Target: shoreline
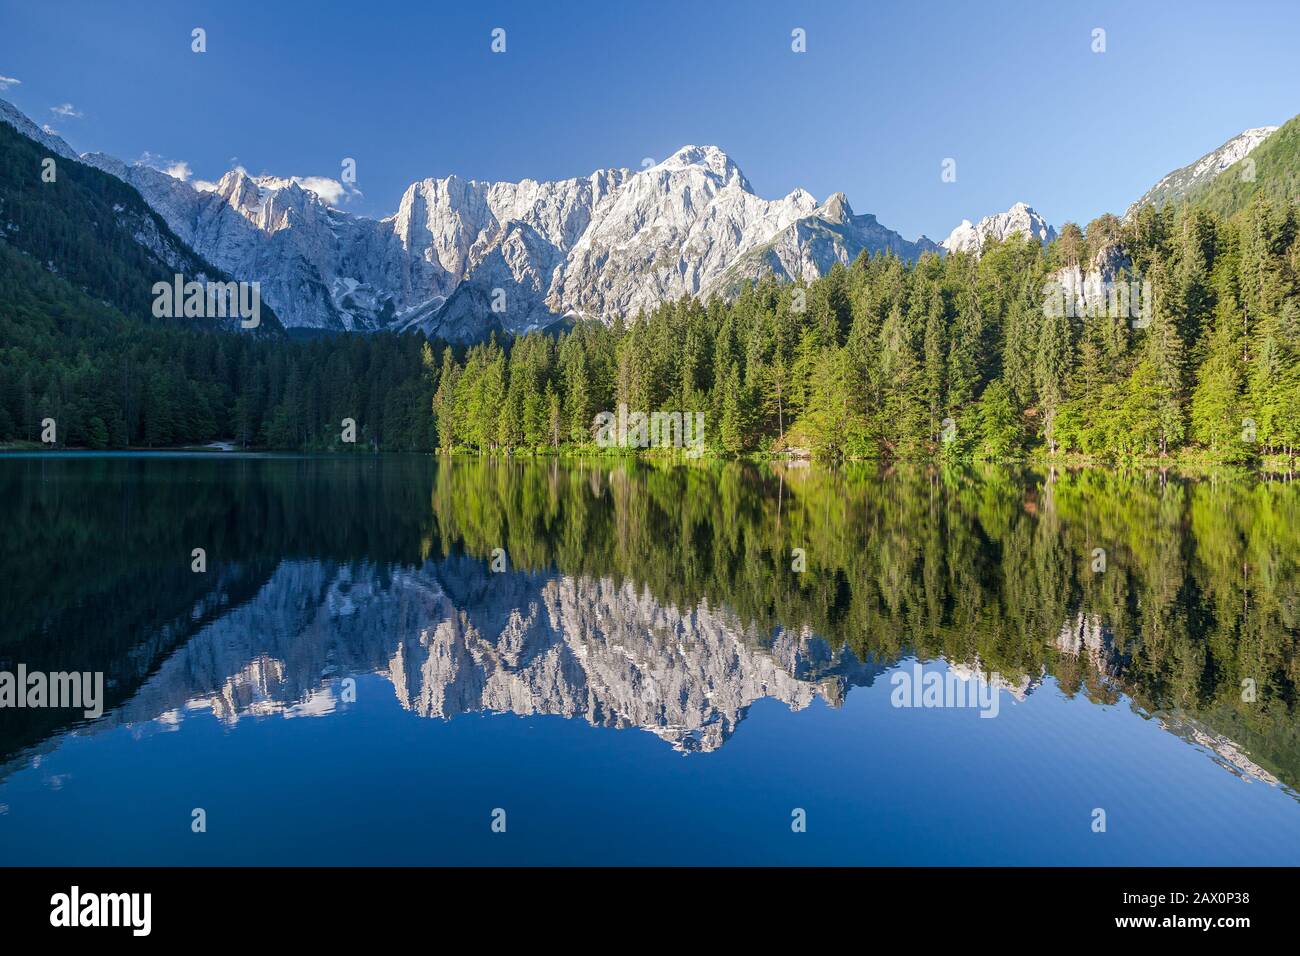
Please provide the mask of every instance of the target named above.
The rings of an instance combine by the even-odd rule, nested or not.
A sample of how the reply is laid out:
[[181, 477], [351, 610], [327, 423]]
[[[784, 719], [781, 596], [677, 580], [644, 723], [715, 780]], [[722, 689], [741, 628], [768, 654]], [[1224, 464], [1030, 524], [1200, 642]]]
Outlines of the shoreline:
[[1227, 474], [1262, 478], [1300, 476], [1300, 459], [1289, 459], [1284, 455], [1265, 456], [1251, 461], [1218, 460], [1196, 455], [1115, 459], [1077, 454], [1063, 455], [1032, 454], [1024, 457], [999, 460], [934, 456], [906, 458], [856, 457], [830, 460], [801, 455], [754, 452], [735, 456], [709, 452], [694, 457], [673, 449], [608, 449], [575, 447], [556, 449], [513, 449], [506, 451], [451, 450], [293, 449], [261, 446], [237, 447], [228, 441], [221, 444], [115, 448], [51, 447], [32, 442], [0, 444], [0, 458], [169, 456], [218, 457], [375, 457], [383, 455], [422, 455], [437, 458], [475, 458], [637, 461], [686, 464], [740, 462], [807, 467], [815, 465], [832, 469], [844, 465], [878, 464], [881, 468], [908, 467], [946, 467], [1086, 471], [1156, 471], [1177, 473], [1189, 477]]

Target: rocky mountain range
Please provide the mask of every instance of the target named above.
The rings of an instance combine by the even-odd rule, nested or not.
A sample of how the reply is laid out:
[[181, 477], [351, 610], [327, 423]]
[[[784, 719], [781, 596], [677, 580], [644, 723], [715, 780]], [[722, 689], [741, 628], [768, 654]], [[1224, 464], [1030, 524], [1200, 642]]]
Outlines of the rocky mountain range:
[[144, 163], [128, 164], [99, 152], [77, 156], [63, 140], [44, 132], [11, 105], [0, 102], [0, 118], [63, 157], [75, 158], [130, 183], [194, 252], [243, 281], [257, 281], [285, 327], [333, 330], [418, 329], [454, 342], [481, 338], [493, 327], [514, 335], [570, 317], [633, 318], [639, 311], [684, 295], [725, 294], [769, 272], [783, 279], [816, 277], [836, 262], [848, 264], [861, 252], [891, 251], [910, 260], [941, 247], [922, 236], [912, 243], [870, 216], [855, 214], [841, 192], [821, 203], [801, 188], [775, 201], [758, 197], [736, 163], [716, 146], [687, 146], [646, 170], [604, 169], [585, 177], [557, 181], [483, 182], [452, 176], [412, 183], [393, 215], [376, 221], [332, 207], [301, 180], [230, 171], [214, 184], [190, 183]]
[[259, 281], [263, 298], [278, 310], [283, 305], [285, 326], [366, 332], [384, 327], [402, 310], [426, 302], [441, 289], [435, 269], [421, 259], [409, 255], [388, 225], [331, 208], [314, 192], [289, 179], [249, 176], [242, 168], [228, 172], [210, 189], [201, 189], [141, 162], [129, 165], [101, 153], [87, 153], [81, 160], [128, 182], [166, 220], [172, 231], [203, 257], [244, 281]]
[[[237, 279], [257, 282], [285, 328], [356, 331], [417, 329], [451, 342], [479, 341], [493, 331], [515, 335], [571, 318], [626, 319], [680, 296], [732, 295], [745, 282], [770, 274], [787, 281], [813, 279], [837, 263], [849, 264], [861, 253], [889, 251], [911, 262], [927, 252], [980, 254], [986, 244], [1019, 233], [1048, 244], [1056, 230], [1026, 202], [973, 223], [966, 219], [940, 244], [922, 236], [911, 242], [867, 214], [855, 214], [843, 192], [819, 202], [802, 188], [774, 201], [758, 197], [735, 162], [716, 146], [687, 146], [645, 170], [603, 169], [584, 177], [555, 181], [483, 182], [452, 176], [411, 183], [394, 214], [378, 221], [333, 207], [304, 180], [228, 171], [217, 183], [191, 183], [141, 162], [129, 164], [100, 153], [76, 154], [62, 139], [41, 129], [14, 107], [0, 99], [0, 118], [61, 157], [76, 159], [128, 182], [198, 256]], [[1249, 130], [1198, 160], [1163, 178], [1135, 204], [1168, 202], [1211, 180], [1266, 139], [1276, 127]]]

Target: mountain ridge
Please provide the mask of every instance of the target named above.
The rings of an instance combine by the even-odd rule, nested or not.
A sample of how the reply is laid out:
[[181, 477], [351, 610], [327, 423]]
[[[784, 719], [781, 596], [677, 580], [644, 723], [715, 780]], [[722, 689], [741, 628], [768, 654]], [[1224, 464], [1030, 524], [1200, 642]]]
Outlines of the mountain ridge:
[[1281, 127], [1265, 126], [1246, 130], [1188, 164], [1172, 171], [1160, 179], [1126, 210], [1124, 218], [1130, 218], [1147, 203], [1158, 208], [1168, 203], [1192, 198], [1229, 168], [1247, 157]]
[[1202, 209], [1225, 217], [1234, 215], [1260, 196], [1274, 200], [1290, 201], [1300, 195], [1300, 115], [1284, 123], [1229, 169], [1240, 167], [1235, 175], [1226, 170], [1202, 184], [1187, 197], [1188, 202]]
[[[685, 296], [734, 296], [743, 284], [772, 275], [783, 281], [808, 281], [866, 254], [889, 253], [912, 262], [926, 254], [981, 253], [986, 245], [1020, 233], [1047, 246], [1057, 230], [1025, 201], [974, 222], [965, 218], [943, 241], [908, 240], [869, 214], [856, 214], [844, 193], [835, 191], [820, 202], [803, 188], [771, 200], [757, 196], [735, 160], [718, 146], [689, 144], [642, 170], [612, 167], [561, 180], [486, 181], [452, 175], [409, 183], [395, 211], [382, 219], [357, 215], [332, 205], [307, 177], [254, 176], [236, 166], [214, 183], [189, 182], [142, 162], [128, 163], [99, 152], [75, 153], [67, 143], [0, 99], [0, 119], [53, 153], [99, 169], [133, 186], [176, 236], [201, 258], [240, 280], [256, 282], [286, 328], [325, 331], [412, 331], [456, 343], [519, 335], [572, 319], [627, 320], [662, 303]], [[1225, 192], [1221, 174], [1250, 156], [1271, 157], [1278, 127], [1252, 128], [1166, 176], [1129, 207], [1128, 216], [1145, 204], [1191, 201]], [[1231, 209], [1245, 201], [1239, 197], [1211, 200]], [[1290, 176], [1270, 164], [1264, 169], [1270, 178]], [[1253, 181], [1235, 190], [1243, 196], [1254, 193]]]
[[1019, 200], [1005, 212], [986, 216], [974, 223], [965, 218], [940, 244], [947, 252], [966, 252], [978, 255], [989, 241], [1003, 241], [1011, 235], [1019, 233], [1046, 245], [1056, 238], [1057, 232], [1044, 218], [1025, 202]]
[[483, 338], [489, 328], [514, 336], [576, 315], [611, 322], [681, 296], [728, 295], [739, 281], [772, 272], [783, 278], [811, 278], [862, 253], [888, 251], [912, 260], [940, 248], [924, 236], [912, 243], [868, 215], [854, 215], [841, 192], [821, 203], [801, 188], [775, 200], [758, 197], [736, 162], [718, 146], [689, 144], [646, 169], [604, 168], [582, 177], [551, 181], [487, 182], [455, 176], [427, 178], [408, 185], [395, 213], [376, 220], [337, 209], [295, 178], [253, 177], [237, 167], [214, 184], [193, 185], [143, 163], [127, 163], [101, 153], [74, 154], [64, 141], [48, 137], [15, 108], [0, 101], [0, 118], [62, 154], [130, 183], [193, 251], [243, 281], [257, 281], [286, 326], [332, 330], [416, 329], [454, 342]]

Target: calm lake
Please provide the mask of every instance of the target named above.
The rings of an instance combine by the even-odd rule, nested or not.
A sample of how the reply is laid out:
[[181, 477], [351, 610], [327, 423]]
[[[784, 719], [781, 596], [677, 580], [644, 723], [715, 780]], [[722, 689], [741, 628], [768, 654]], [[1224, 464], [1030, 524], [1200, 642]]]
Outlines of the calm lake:
[[0, 457], [5, 546], [0, 554], [0, 671], [103, 673], [102, 717], [66, 707], [0, 708], [0, 864], [1293, 864], [1300, 862], [1300, 484], [1250, 479], [1185, 480], [1156, 473], [984, 471], [454, 459], [417, 456], [55, 455]]

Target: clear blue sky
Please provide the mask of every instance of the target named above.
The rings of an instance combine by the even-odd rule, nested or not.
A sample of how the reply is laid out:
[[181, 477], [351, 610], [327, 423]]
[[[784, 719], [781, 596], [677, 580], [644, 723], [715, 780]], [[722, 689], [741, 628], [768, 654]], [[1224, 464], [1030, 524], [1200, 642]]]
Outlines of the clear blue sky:
[[[78, 150], [99, 149], [129, 160], [147, 153], [189, 164], [197, 178], [215, 179], [237, 159], [249, 172], [339, 177], [342, 158], [355, 157], [362, 196], [347, 207], [369, 215], [389, 214], [409, 181], [452, 173], [480, 179], [559, 178], [665, 157], [683, 143], [718, 144], [736, 160], [760, 195], [777, 197], [800, 185], [820, 198], [842, 189], [857, 212], [871, 212], [906, 236], [942, 237], [956, 224], [1027, 200], [1055, 224], [1121, 210], [1159, 177], [1248, 127], [1281, 123], [1300, 110], [1300, 3], [1183, 3], [733, 2], [529, 3], [227, 0], [211, 3], [0, 0], [0, 76], [22, 81], [0, 92], [39, 122], [49, 122]], [[939, 166], [946, 156], [957, 159], [957, 182], [942, 183]], [[190, 30], [207, 30], [208, 53], [191, 53]], [[507, 30], [504, 55], [489, 51], [494, 27]], [[807, 30], [807, 53], [792, 53], [790, 32]], [[1106, 29], [1106, 53], [1091, 52], [1093, 28]], [[57, 116], [50, 109], [66, 102], [82, 116]]]

